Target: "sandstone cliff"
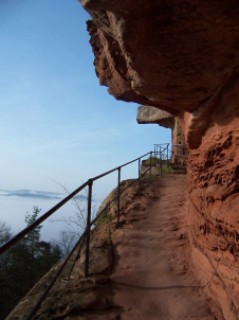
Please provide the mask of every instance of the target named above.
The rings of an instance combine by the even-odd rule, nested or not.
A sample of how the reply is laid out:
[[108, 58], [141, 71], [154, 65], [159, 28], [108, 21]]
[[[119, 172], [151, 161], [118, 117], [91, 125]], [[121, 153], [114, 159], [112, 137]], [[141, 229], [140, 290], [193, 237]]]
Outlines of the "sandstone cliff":
[[109, 86], [109, 92], [118, 99], [137, 102], [144, 105], [156, 107], [171, 113], [180, 122], [189, 151], [188, 172], [188, 204], [192, 252], [192, 256], [199, 275], [212, 274], [212, 280], [208, 290], [220, 302], [225, 319], [235, 319], [239, 313], [239, 304], [238, 293], [239, 287], [238, 234], [239, 214], [238, 210], [239, 192], [239, 90], [238, 76], [239, 54], [239, 6], [237, 0], [176, 0], [168, 1], [160, 0], [138, 1], [81, 0], [82, 4], [93, 18], [88, 23], [88, 29], [91, 36], [91, 43], [95, 56], [95, 68], [101, 84]]

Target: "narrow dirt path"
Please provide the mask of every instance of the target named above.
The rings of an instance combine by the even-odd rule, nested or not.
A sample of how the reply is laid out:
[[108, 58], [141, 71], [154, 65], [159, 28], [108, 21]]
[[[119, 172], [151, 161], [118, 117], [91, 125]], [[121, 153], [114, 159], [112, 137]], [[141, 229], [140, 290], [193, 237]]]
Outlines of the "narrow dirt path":
[[121, 320], [143, 320], [160, 319], [164, 320], [187, 319], [215, 319], [209, 310], [207, 301], [203, 294], [202, 288], [196, 279], [190, 267], [190, 254], [187, 233], [185, 213], [183, 209], [185, 185], [185, 175], [166, 175], [162, 178], [155, 180], [146, 190], [145, 194], [132, 204], [125, 216], [125, 223], [113, 233], [113, 242], [116, 256], [115, 267], [111, 278], [113, 287], [114, 299], [114, 304], [120, 307], [118, 314], [114, 319]]

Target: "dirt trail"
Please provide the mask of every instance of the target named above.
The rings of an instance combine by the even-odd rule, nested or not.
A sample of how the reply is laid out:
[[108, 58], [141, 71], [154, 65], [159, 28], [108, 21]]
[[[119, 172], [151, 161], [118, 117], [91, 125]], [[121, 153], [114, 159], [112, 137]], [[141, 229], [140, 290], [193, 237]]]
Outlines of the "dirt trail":
[[125, 223], [113, 233], [113, 241], [116, 257], [115, 268], [111, 277], [114, 295], [114, 304], [121, 307], [116, 319], [129, 320], [143, 320], [160, 319], [164, 320], [185, 319], [215, 319], [208, 307], [208, 301], [203, 295], [202, 288], [196, 279], [190, 267], [190, 254], [188, 242], [185, 210], [183, 210], [185, 185], [185, 175], [166, 175], [162, 178], [158, 179], [146, 189], [147, 194], [142, 195], [128, 210]]

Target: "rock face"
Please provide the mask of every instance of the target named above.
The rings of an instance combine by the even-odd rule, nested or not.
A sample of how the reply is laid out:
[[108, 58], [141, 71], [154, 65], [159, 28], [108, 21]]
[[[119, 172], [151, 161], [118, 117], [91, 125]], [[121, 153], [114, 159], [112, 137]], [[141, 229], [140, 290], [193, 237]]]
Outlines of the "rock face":
[[239, 235], [238, 231], [239, 219], [238, 203], [239, 199], [239, 83], [238, 77], [239, 55], [239, 6], [237, 0], [174, 0], [170, 1], [158, 0], [139, 1], [80, 0], [93, 19], [88, 24], [88, 29], [91, 36], [91, 43], [95, 56], [95, 68], [101, 84], [109, 86], [109, 92], [117, 98], [155, 107], [169, 112], [179, 120], [189, 149], [188, 176], [189, 206], [189, 225], [191, 233], [192, 255], [199, 275], [212, 274], [207, 288], [220, 303], [225, 319], [236, 319], [239, 312], [239, 261]]
[[175, 119], [173, 115], [168, 112], [159, 109], [154, 107], [148, 106], [140, 106], [138, 109], [137, 118], [137, 122], [140, 124], [144, 124], [153, 123], [158, 124], [166, 128], [169, 128], [173, 130], [174, 125], [175, 123]]
[[93, 18], [88, 24], [88, 28], [92, 37], [91, 42], [95, 55], [95, 65], [102, 84], [109, 86], [110, 92], [118, 98], [141, 103], [166, 109], [170, 109], [176, 113], [180, 110], [193, 111], [206, 100], [213, 96], [217, 91], [229, 78], [238, 64], [239, 58], [237, 54], [238, 46], [238, 18], [239, 8], [236, 0], [212, 0], [208, 2], [201, 0], [174, 0], [169, 2], [161, 0], [137, 1], [82, 0], [82, 5], [89, 11]]
[[[193, 256], [197, 265], [206, 258], [214, 265], [210, 274], [215, 274], [210, 284], [213, 288], [214, 293], [219, 300], [223, 301], [224, 315], [226, 319], [231, 319], [231, 311], [238, 315], [239, 305], [238, 293], [239, 289], [239, 227], [239, 140], [239, 110], [237, 101], [239, 101], [238, 85], [238, 81], [234, 81], [229, 88], [225, 91], [217, 105], [215, 112], [212, 114], [210, 124], [202, 140], [200, 147], [196, 150], [191, 151], [189, 165], [188, 187], [189, 189], [189, 205], [191, 233], [193, 241]], [[222, 296], [218, 288], [222, 286], [225, 290]], [[204, 274], [206, 268], [202, 267], [199, 269]]]

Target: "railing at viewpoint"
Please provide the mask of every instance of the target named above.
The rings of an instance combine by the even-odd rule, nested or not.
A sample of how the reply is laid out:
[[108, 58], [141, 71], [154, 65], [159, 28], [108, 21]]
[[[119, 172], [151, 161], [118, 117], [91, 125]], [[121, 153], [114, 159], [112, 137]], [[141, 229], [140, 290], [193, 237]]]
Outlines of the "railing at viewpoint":
[[[85, 230], [73, 248], [63, 262], [50, 282], [38, 301], [36, 303], [27, 318], [27, 320], [31, 320], [39, 308], [49, 292], [64, 269], [78, 247], [82, 247], [85, 243], [85, 277], [89, 276], [90, 247], [91, 231], [92, 227], [105, 211], [105, 208], [102, 208], [99, 214], [92, 220], [92, 194], [94, 182], [114, 172], [117, 172], [117, 189], [116, 196], [105, 206], [109, 206], [114, 202], [116, 203], [117, 221], [118, 225], [120, 221], [120, 213], [121, 209], [120, 200], [122, 193], [134, 183], [140, 184], [142, 176], [141, 167], [142, 163], [142, 159], [149, 156], [149, 163], [146, 170], [144, 171], [144, 175], [147, 174], [151, 175], [151, 170], [154, 165], [154, 158], [159, 159], [161, 168], [164, 161], [168, 166], [171, 156], [169, 148], [169, 144], [154, 145], [154, 151], [151, 151], [137, 158], [112, 169], [99, 175], [89, 179], [44, 214], [29, 226], [24, 229], [6, 243], [0, 248], [0, 255], [4, 253], [11, 248], [17, 243], [31, 232], [43, 222], [53, 215], [57, 211], [75, 196], [84, 189], [88, 187], [87, 206], [87, 221]], [[138, 177], [129, 184], [123, 189], [121, 191], [121, 174], [123, 168], [135, 162], [137, 163], [138, 168]], [[73, 269], [75, 263], [74, 261], [72, 269]]]
[[94, 224], [100, 217], [104, 210], [104, 208], [92, 221], [92, 194], [94, 182], [114, 172], [117, 172], [117, 194], [115, 198], [113, 198], [111, 202], [116, 202], [117, 206], [117, 223], [120, 223], [120, 198], [125, 189], [127, 189], [132, 183], [128, 185], [121, 191], [121, 174], [123, 168], [133, 163], [137, 163], [138, 167], [138, 178], [132, 181], [138, 183], [140, 186], [141, 176], [141, 167], [142, 159], [149, 156], [150, 164], [146, 172], [150, 175], [153, 164], [151, 160], [153, 156], [153, 150], [137, 158], [101, 174], [90, 179], [85, 182], [74, 191], [71, 193], [40, 217], [33, 223], [24, 229], [3, 245], [0, 249], [0, 255], [6, 252], [46, 220], [67, 203], [75, 196], [84, 189], [88, 187], [87, 206], [87, 222], [85, 230], [71, 251], [62, 263], [61, 265], [43, 293], [31, 311], [26, 320], [31, 320], [39, 308], [56, 281], [63, 271], [68, 262], [77, 248], [85, 243], [85, 277], [89, 276], [90, 247], [91, 229]]

